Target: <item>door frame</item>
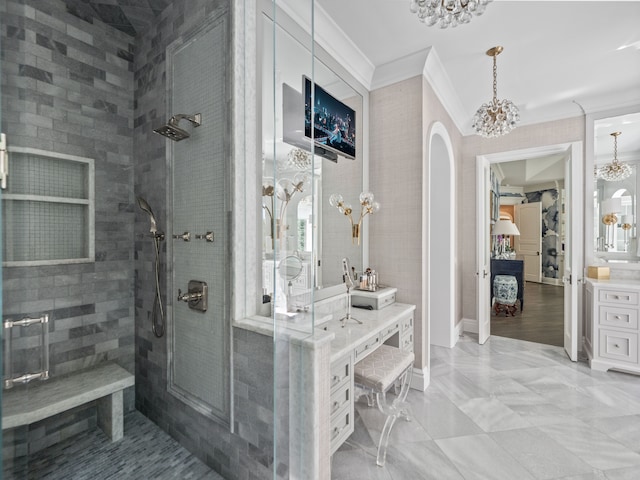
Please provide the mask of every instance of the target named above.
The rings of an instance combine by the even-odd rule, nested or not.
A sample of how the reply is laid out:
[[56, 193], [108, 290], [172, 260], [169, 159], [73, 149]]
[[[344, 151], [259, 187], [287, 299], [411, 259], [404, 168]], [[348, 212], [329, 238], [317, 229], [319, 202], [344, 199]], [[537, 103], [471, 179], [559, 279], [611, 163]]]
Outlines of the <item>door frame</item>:
[[[477, 246], [477, 311], [479, 343], [483, 345], [490, 335], [490, 306], [488, 302], [490, 290], [488, 231], [490, 221], [488, 216], [489, 200], [489, 169], [492, 164], [528, 159], [532, 159], [559, 154], [570, 154], [572, 163], [571, 178], [565, 178], [565, 190], [569, 190], [571, 198], [567, 199], [573, 210], [564, 231], [573, 233], [571, 240], [572, 257], [574, 258], [576, 277], [571, 280], [581, 283], [584, 260], [584, 232], [579, 227], [584, 207], [583, 160], [583, 142], [579, 141], [480, 155], [476, 155]], [[573, 332], [575, 336], [567, 353], [572, 360], [577, 359], [577, 350], [582, 344], [582, 340], [579, 336], [578, 318], [582, 318], [582, 305], [580, 301], [580, 289], [575, 288], [575, 283], [572, 289], [570, 284], [563, 288], [571, 288], [572, 306], [576, 308], [569, 316], [565, 313], [565, 331]]]

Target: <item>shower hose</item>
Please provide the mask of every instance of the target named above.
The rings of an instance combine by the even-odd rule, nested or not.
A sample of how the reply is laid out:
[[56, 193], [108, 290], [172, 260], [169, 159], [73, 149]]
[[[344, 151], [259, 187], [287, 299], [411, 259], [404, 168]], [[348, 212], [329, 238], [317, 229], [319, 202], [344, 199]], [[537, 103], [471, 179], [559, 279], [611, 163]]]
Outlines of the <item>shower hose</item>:
[[161, 235], [154, 235], [155, 255], [155, 297], [151, 315], [152, 323], [152, 329], [155, 336], [159, 338], [163, 336], [165, 331], [164, 312], [160, 288], [160, 247]]

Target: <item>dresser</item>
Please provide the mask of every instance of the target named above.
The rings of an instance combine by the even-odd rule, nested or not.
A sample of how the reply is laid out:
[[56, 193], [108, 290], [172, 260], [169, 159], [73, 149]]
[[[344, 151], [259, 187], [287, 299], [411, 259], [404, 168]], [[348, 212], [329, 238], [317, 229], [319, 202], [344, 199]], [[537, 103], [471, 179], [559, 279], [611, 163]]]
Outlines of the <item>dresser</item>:
[[611, 369], [640, 374], [640, 361], [638, 349], [638, 344], [640, 333], [639, 325], [640, 299], [640, 281], [620, 280], [601, 280], [587, 279], [585, 287], [585, 349], [592, 369], [604, 371]]

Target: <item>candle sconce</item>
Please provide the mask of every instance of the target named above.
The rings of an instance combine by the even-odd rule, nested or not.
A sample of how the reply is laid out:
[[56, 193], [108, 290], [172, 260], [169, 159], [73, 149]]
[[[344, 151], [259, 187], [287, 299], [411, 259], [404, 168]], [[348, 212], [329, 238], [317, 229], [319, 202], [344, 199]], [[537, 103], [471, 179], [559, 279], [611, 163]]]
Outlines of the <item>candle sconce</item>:
[[347, 216], [350, 222], [352, 234], [352, 243], [355, 244], [360, 245], [360, 233], [363, 219], [366, 215], [375, 213], [379, 211], [381, 206], [379, 202], [375, 201], [373, 193], [367, 192], [362, 192], [359, 197], [361, 207], [360, 214], [358, 221], [354, 222], [352, 214], [353, 214], [353, 210], [350, 204], [345, 203], [341, 194], [332, 194], [329, 199], [330, 205], [337, 208], [339, 212]]

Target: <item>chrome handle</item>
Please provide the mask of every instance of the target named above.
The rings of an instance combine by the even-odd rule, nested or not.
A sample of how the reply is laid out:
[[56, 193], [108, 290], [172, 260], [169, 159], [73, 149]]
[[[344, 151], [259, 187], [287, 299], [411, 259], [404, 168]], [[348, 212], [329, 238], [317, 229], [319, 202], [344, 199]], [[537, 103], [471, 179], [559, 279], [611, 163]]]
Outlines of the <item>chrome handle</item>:
[[180, 289], [179, 288], [177, 300], [179, 301], [190, 302], [199, 300], [203, 297], [203, 293], [201, 292], [182, 293]]
[[214, 233], [210, 231], [209, 231], [204, 234], [196, 234], [195, 238], [198, 239], [203, 239], [207, 241], [208, 242], [214, 242]]
[[173, 235], [173, 238], [176, 239], [181, 239], [186, 242], [189, 242], [191, 238], [191, 236], [190, 232], [184, 232], [183, 234], [179, 234]]

